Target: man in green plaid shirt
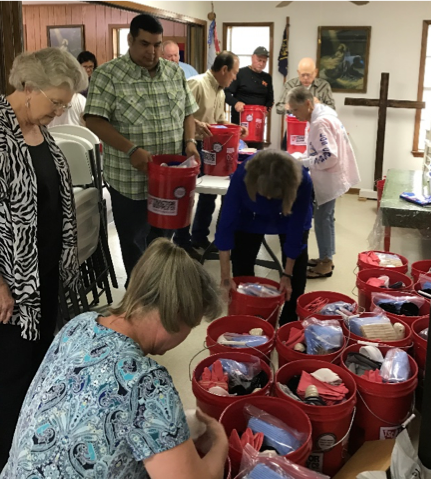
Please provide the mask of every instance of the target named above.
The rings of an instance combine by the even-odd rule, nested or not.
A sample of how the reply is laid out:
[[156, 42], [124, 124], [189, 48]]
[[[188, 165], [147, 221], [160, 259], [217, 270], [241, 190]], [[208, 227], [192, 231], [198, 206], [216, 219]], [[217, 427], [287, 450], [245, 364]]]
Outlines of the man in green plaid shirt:
[[147, 245], [147, 238], [150, 228], [147, 219], [147, 165], [153, 154], [182, 154], [184, 140], [186, 156], [194, 156], [200, 162], [195, 140], [195, 126], [193, 114], [198, 108], [181, 68], [175, 63], [160, 59], [163, 28], [158, 19], [143, 13], [132, 20], [128, 37], [129, 47], [128, 53], [97, 68], [92, 75], [84, 116], [88, 127], [104, 142], [104, 177], [109, 185], [114, 219], [119, 237], [128, 282], [131, 272]]

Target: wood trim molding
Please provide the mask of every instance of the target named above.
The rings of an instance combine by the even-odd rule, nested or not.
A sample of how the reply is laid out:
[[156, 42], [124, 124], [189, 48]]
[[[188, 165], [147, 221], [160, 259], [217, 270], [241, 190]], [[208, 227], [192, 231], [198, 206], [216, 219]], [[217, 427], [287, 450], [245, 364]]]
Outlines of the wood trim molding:
[[201, 25], [206, 26], [208, 21], [200, 19], [181, 14], [176, 13], [161, 9], [139, 4], [139, 3], [127, 1], [97, 1], [93, 2], [86, 2], [91, 3], [99, 4], [115, 8], [118, 8], [138, 13], [148, 13], [156, 15], [157, 17], [175, 21], [183, 23]]
[[[425, 70], [425, 65], [427, 45], [428, 29], [429, 25], [431, 25], [431, 20], [424, 20], [423, 24], [421, 46], [421, 50], [419, 72], [418, 84], [417, 101], [422, 101], [423, 95], [424, 76]], [[418, 155], [414, 154], [418, 152], [420, 128], [421, 110], [416, 110], [415, 118], [415, 122], [413, 144], [412, 150], [413, 156], [420, 156]]]
[[359, 195], [361, 189], [359, 188], [351, 188], [345, 193], [348, 194]]

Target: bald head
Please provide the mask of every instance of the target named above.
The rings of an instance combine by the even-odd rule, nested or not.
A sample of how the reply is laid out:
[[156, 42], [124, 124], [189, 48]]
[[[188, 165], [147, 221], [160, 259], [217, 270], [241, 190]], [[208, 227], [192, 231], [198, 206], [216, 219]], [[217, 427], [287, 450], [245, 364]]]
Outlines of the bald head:
[[168, 61], [172, 61], [176, 63], [179, 63], [180, 57], [179, 52], [179, 48], [178, 44], [170, 40], [165, 42], [162, 45], [162, 57]]
[[315, 61], [311, 58], [302, 58], [298, 65], [298, 71], [297, 69], [299, 79], [302, 85], [307, 88], [311, 85], [317, 75], [318, 70], [316, 68]]

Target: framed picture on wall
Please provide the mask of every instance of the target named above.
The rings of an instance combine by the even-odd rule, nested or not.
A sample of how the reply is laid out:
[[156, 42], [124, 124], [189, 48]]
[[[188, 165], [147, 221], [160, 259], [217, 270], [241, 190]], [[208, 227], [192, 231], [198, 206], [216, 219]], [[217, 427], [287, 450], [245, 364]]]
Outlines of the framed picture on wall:
[[344, 27], [325, 27], [318, 27], [318, 43], [317, 60], [318, 76], [330, 83], [333, 92], [358, 93], [366, 93], [371, 31], [371, 27], [358, 27], [354, 26]]
[[83, 25], [68, 25], [66, 26], [47, 26], [48, 46], [60, 48], [69, 52], [76, 57], [78, 56], [81, 51], [85, 50], [84, 27]]

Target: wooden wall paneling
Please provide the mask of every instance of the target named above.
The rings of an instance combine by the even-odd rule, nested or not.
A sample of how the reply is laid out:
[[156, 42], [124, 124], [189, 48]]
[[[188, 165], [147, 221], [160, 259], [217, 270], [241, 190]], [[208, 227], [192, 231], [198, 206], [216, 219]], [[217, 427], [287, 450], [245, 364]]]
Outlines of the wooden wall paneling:
[[40, 20], [39, 9], [36, 7], [34, 7], [32, 13], [33, 22], [34, 26], [33, 25], [34, 46], [34, 50], [38, 50], [42, 48], [42, 36], [37, 33], [40, 31]]
[[79, 5], [71, 5], [71, 24], [74, 25], [80, 25], [85, 23], [83, 19], [83, 15], [84, 9]]
[[69, 4], [68, 4], [66, 5], [65, 6], [65, 19], [66, 19], [65, 23], [66, 25], [70, 24], [71, 25], [73, 24], [72, 19], [72, 13], [73, 5]]
[[175, 22], [171, 22], [174, 26], [174, 36], [179, 37], [186, 37], [187, 35], [187, 29], [186, 24]]
[[48, 12], [49, 8], [50, 7], [41, 5], [39, 8], [39, 28], [41, 41], [40, 48], [44, 48], [48, 46], [47, 30], [48, 20]]
[[107, 44], [108, 38], [107, 23], [105, 17], [105, 12], [106, 8], [101, 9], [97, 8], [96, 25], [96, 36], [97, 40], [98, 54], [104, 63], [109, 60], [107, 52]]
[[98, 46], [99, 40], [96, 35], [96, 20], [98, 12], [98, 7], [93, 4], [85, 5], [85, 12], [83, 18], [85, 22], [86, 38], [85, 44], [86, 46], [86, 50], [90, 51], [95, 54], [98, 61], [101, 64], [105, 62], [107, 58], [104, 58], [100, 55]]

